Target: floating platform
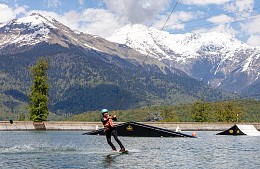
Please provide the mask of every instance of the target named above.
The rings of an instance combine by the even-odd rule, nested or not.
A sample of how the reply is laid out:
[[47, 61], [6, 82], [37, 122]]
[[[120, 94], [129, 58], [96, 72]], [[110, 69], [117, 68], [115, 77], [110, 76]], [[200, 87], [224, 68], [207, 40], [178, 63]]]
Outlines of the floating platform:
[[252, 125], [239, 125], [237, 124], [233, 126], [227, 130], [217, 134], [215, 135], [241, 135], [256, 136], [260, 136], [260, 132]]
[[[187, 137], [196, 138], [196, 136], [194, 136], [178, 132], [176, 132], [162, 128], [152, 126], [139, 123], [135, 122], [126, 122], [121, 124], [115, 125], [117, 132], [118, 136], [123, 136], [142, 137]], [[82, 134], [84, 135], [105, 135], [104, 129], [103, 128], [101, 129], [92, 131], [85, 133]]]

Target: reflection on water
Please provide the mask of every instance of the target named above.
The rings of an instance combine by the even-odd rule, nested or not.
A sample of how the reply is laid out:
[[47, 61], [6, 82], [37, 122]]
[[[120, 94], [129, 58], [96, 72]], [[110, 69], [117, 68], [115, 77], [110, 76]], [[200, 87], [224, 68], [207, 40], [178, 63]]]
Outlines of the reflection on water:
[[80, 135], [84, 132], [76, 131], [0, 131], [0, 165], [2, 169], [17, 168], [27, 169], [42, 168], [95, 168], [93, 169], [105, 168], [180, 168], [260, 168], [260, 137], [236, 136], [215, 136], [216, 132], [197, 132], [198, 138], [149, 138], [119, 137], [129, 151], [129, 154], [112, 153], [108, 145], [104, 136], [96, 136]]

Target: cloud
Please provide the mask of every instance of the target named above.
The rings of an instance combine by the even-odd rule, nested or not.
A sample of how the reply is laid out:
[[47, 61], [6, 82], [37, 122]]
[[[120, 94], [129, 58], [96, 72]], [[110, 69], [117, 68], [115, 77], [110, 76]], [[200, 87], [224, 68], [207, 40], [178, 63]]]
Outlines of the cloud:
[[6, 22], [10, 21], [10, 20], [15, 18], [16, 15], [15, 14], [13, 10], [6, 5], [4, 4], [0, 4], [0, 23]]
[[255, 15], [257, 16], [253, 17], [255, 19], [247, 20], [247, 21], [240, 24], [242, 32], [243, 32], [249, 36], [248, 40], [247, 38], [247, 43], [250, 45], [259, 46], [260, 44], [260, 28], [259, 30], [260, 24], [260, 15]]
[[211, 4], [214, 4], [219, 5], [224, 4], [232, 0], [182, 0], [181, 3], [189, 5], [194, 5], [203, 6]]
[[83, 12], [82, 17], [85, 20], [82, 20], [82, 24], [80, 25], [79, 26], [79, 30], [84, 31], [88, 30], [90, 32], [93, 34], [95, 34], [99, 35], [103, 37], [107, 37], [111, 35], [115, 30], [120, 28], [125, 25], [127, 21], [123, 18], [120, 18], [115, 15], [112, 13], [103, 9], [95, 9], [91, 8], [93, 9], [87, 9]]
[[[179, 11], [174, 13], [173, 13], [169, 19], [165, 27], [165, 30], [176, 30], [183, 29], [185, 27], [185, 23], [182, 23], [188, 21], [195, 18], [197, 14], [189, 12]], [[152, 26], [158, 29], [161, 29], [167, 19], [169, 15], [169, 13], [166, 15], [161, 15], [161, 16], [157, 18], [157, 20]]]
[[[253, 18], [252, 16], [254, 13], [253, 9], [254, 5], [254, 0], [237, 0], [230, 3], [228, 3], [224, 5], [224, 9], [229, 12], [233, 12], [234, 14], [235, 19], [239, 21], [240, 19], [240, 23], [241, 33], [239, 34], [243, 34], [242, 33], [248, 37], [250, 37], [246, 40], [245, 40], [249, 45], [253, 45], [255, 46], [260, 45], [259, 36], [260, 38], [260, 29], [259, 31], [260, 23], [260, 15], [255, 15]], [[256, 18], [258, 19], [253, 19]]]
[[231, 17], [223, 14], [217, 16], [215, 16], [208, 19], [206, 20], [212, 23], [222, 23], [225, 22], [223, 23], [233, 22], [234, 20], [235, 19]]
[[104, 9], [98, 9], [88, 8], [81, 12], [74, 11], [72, 10], [67, 12], [62, 15], [58, 15], [57, 13], [53, 12], [37, 10], [33, 10], [28, 12], [27, 15], [29, 15], [32, 13], [39, 13], [45, 16], [50, 16], [52, 17], [63, 24], [69, 27], [73, 30], [77, 30], [82, 32], [87, 33], [98, 35], [104, 37], [104, 38], [110, 36], [115, 30], [120, 28], [125, 25], [126, 21], [117, 17], [112, 13], [111, 13]]
[[26, 10], [30, 7], [26, 6], [18, 6], [16, 3], [15, 7], [14, 12], [16, 16], [22, 14], [26, 14], [27, 13]]
[[113, 14], [104, 9], [97, 9], [89, 8], [82, 11], [84, 12], [70, 11], [63, 14], [65, 15], [60, 16], [56, 16], [60, 22], [61, 22], [65, 25], [71, 28], [85, 33], [89, 33], [97, 35], [104, 37], [108, 37], [109, 36], [117, 29], [121, 28], [125, 23], [125, 21], [118, 18]]
[[0, 4], [0, 23], [8, 22], [9, 21], [16, 18], [17, 16], [17, 15], [26, 13], [26, 9], [28, 8], [27, 6], [23, 6], [19, 7], [18, 5], [15, 5], [15, 8], [11, 8], [8, 6], [4, 4]]
[[84, 0], [78, 0], [80, 5], [83, 6], [84, 4]]
[[239, 33], [238, 31], [234, 29], [228, 24], [220, 24], [222, 25], [218, 25], [210, 28], [202, 28], [191, 31], [194, 33], [201, 33], [214, 32], [225, 33], [233, 36], [234, 37]]
[[46, 4], [48, 8], [56, 8], [60, 6], [62, 4], [60, 0], [44, 0], [44, 4]]
[[[30, 10], [32, 11], [28, 11], [26, 15], [31, 15], [33, 13], [38, 13], [44, 16], [49, 16], [55, 19], [59, 22], [60, 22], [66, 26], [67, 26], [73, 30], [78, 30], [80, 25], [79, 23], [82, 22], [82, 16], [81, 14], [76, 12], [77, 11], [71, 11], [67, 12], [62, 15], [60, 15], [54, 12], [49, 11], [37, 10]], [[83, 32], [85, 32], [84, 30]]]
[[258, 15], [257, 15], [250, 20], [247, 20], [247, 22], [241, 23], [241, 27], [242, 31], [243, 31], [248, 34], [260, 34], [260, 14]]
[[168, 7], [169, 7], [171, 1], [169, 0], [162, 0], [158, 1], [152, 0], [104, 0], [104, 1], [109, 11], [113, 12], [114, 13], [120, 17], [125, 18], [131, 23], [134, 24], [142, 24], [147, 23], [154, 19], [157, 15], [164, 11]]
[[259, 42], [260, 36], [260, 34], [254, 34], [250, 35], [250, 36], [247, 40], [247, 44], [254, 46], [260, 46], [260, 40]]
[[238, 17], [245, 17], [250, 16], [253, 11], [254, 10], [249, 10], [253, 8], [254, 4], [254, 0], [237, 0], [235, 1], [234, 1], [230, 3], [225, 4], [224, 7], [225, 10], [230, 12], [234, 12], [234, 14]]

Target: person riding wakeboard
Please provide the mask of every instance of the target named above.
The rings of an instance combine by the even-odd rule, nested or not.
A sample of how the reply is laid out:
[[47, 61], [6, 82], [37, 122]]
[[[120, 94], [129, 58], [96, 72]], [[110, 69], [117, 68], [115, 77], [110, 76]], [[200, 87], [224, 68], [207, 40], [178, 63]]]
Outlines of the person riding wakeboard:
[[114, 125], [113, 120], [115, 121], [117, 120], [116, 115], [112, 116], [111, 117], [108, 113], [108, 110], [107, 109], [103, 109], [101, 110], [102, 114], [101, 120], [105, 129], [104, 129], [106, 136], [106, 138], [108, 143], [111, 147], [113, 151], [117, 151], [115, 146], [114, 145], [111, 141], [111, 136], [112, 134], [114, 138], [119, 145], [121, 149], [118, 151], [123, 152], [125, 152], [126, 151], [123, 145], [119, 139], [118, 140], [117, 132]]

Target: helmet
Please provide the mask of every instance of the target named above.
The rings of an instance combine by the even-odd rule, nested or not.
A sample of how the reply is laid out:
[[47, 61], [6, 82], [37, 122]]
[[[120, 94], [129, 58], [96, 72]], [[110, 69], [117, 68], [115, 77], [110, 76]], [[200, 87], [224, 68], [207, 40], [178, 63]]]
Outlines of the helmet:
[[107, 109], [103, 109], [101, 110], [102, 114], [107, 113], [109, 111]]

